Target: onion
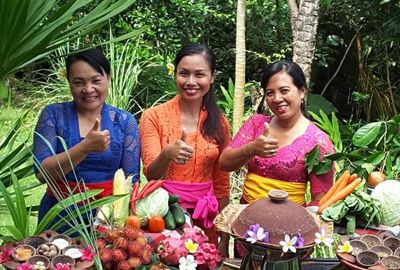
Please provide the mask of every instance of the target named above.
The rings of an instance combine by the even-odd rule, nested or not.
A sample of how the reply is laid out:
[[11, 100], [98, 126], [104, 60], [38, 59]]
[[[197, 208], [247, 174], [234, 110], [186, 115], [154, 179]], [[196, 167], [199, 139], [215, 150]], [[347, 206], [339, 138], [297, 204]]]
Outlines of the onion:
[[368, 176], [367, 181], [368, 186], [373, 187], [374, 187], [385, 180], [386, 180], [386, 177], [382, 172], [376, 171], [372, 172], [370, 172], [372, 173]]

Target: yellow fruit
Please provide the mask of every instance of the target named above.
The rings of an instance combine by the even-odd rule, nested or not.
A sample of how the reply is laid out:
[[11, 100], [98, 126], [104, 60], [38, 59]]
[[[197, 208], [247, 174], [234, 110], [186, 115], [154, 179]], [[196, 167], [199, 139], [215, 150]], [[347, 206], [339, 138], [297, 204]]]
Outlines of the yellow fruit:
[[374, 187], [385, 180], [386, 180], [386, 176], [381, 172], [377, 171], [373, 172], [371, 172], [367, 179], [367, 183], [370, 187]]

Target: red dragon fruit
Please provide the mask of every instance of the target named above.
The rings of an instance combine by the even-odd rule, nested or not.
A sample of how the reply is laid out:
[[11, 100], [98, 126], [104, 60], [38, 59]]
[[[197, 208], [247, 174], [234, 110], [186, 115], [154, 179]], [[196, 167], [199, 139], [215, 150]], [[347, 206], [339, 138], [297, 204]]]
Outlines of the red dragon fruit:
[[175, 266], [179, 265], [179, 258], [188, 256], [188, 251], [184, 245], [184, 241], [180, 239], [171, 238], [167, 238], [163, 240], [159, 243], [158, 249], [158, 253], [160, 257], [161, 260], [165, 263], [169, 265], [175, 265]]

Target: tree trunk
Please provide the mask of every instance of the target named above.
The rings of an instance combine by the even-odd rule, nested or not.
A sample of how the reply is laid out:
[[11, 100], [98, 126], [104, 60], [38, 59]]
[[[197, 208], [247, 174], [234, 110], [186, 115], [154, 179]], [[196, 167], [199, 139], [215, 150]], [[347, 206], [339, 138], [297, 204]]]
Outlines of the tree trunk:
[[233, 106], [233, 134], [237, 131], [240, 126], [241, 122], [244, 112], [244, 101], [245, 71], [245, 52], [246, 48], [245, 43], [245, 20], [246, 0], [238, 0], [237, 7], [236, 37], [236, 50], [235, 73], [235, 86]]
[[[319, 9], [319, 0], [301, 0], [299, 5], [297, 18], [295, 19], [292, 18], [292, 24], [294, 42], [293, 55], [293, 61], [297, 63], [303, 69], [306, 79], [307, 85], [310, 80], [311, 71], [311, 67], [314, 55], [315, 49], [317, 30], [319, 15], [318, 13]], [[291, 10], [292, 17], [296, 9], [293, 8], [293, 4], [294, 0], [287, 0]], [[293, 25], [294, 21], [295, 25]]]

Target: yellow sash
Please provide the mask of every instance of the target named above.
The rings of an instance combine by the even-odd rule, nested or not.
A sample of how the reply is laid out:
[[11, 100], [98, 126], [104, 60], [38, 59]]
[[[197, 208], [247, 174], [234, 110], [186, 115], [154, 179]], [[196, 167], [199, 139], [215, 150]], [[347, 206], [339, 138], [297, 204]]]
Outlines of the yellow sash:
[[268, 197], [268, 192], [272, 190], [282, 190], [288, 192], [288, 199], [294, 202], [301, 204], [305, 204], [306, 183], [290, 182], [275, 179], [267, 178], [257, 175], [253, 173], [248, 173], [245, 181], [243, 187], [243, 197], [249, 204], [259, 199]]

